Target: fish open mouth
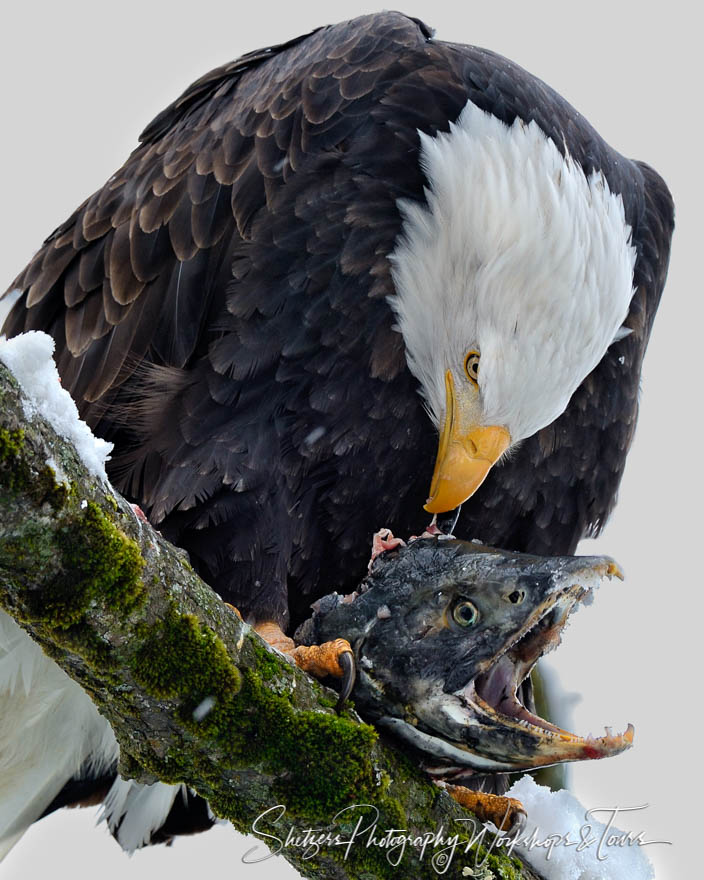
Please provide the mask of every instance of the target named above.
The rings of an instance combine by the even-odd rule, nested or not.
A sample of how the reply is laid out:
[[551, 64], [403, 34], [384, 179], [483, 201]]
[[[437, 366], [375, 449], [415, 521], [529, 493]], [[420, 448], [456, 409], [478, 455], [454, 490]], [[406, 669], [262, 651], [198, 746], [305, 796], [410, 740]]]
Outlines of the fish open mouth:
[[613, 756], [627, 749], [633, 743], [634, 730], [630, 723], [623, 733], [584, 737], [572, 733], [537, 715], [533, 706], [521, 701], [521, 688], [540, 657], [558, 645], [568, 619], [578, 605], [586, 604], [604, 578], [623, 577], [618, 565], [607, 557], [543, 557], [510, 552], [468, 542], [423, 537], [376, 563], [368, 581], [351, 597], [326, 596], [314, 606], [315, 615], [298, 634], [304, 644], [312, 644], [344, 633], [352, 645], [357, 663], [357, 681], [353, 694], [356, 704], [376, 726], [402, 741], [423, 757], [427, 771], [441, 779], [483, 773], [498, 773], [532, 769], [558, 763]]
[[[473, 716], [492, 728], [495, 738], [501, 728], [511, 741], [511, 733], [515, 734], [517, 752], [523, 753], [523, 757], [505, 755], [510, 760], [517, 760], [526, 766], [542, 766], [558, 762], [599, 758], [614, 755], [630, 747], [633, 741], [634, 729], [630, 723], [624, 733], [614, 734], [607, 726], [603, 737], [583, 737], [560, 728], [529, 710], [519, 699], [520, 685], [529, 675], [539, 658], [559, 644], [563, 630], [572, 611], [591, 594], [591, 588], [574, 582], [574, 573], [569, 584], [547, 599], [510, 643], [466, 686], [455, 694], [471, 711]], [[620, 569], [610, 559], [591, 566], [589, 574], [623, 578]]]

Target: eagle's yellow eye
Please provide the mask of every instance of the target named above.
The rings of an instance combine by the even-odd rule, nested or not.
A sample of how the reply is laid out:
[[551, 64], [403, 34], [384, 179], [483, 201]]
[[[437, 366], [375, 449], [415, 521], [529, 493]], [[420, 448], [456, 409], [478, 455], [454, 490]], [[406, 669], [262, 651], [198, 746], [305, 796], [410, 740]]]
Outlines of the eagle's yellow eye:
[[478, 376], [480, 355], [478, 351], [472, 350], [466, 356], [464, 364], [465, 373], [471, 382], [476, 386], [478, 386]]

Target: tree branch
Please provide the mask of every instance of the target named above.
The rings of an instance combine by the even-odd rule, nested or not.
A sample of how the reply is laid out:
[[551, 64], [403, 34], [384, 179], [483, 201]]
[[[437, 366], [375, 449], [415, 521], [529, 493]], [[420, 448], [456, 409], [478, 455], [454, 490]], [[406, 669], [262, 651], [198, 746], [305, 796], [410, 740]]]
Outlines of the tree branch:
[[[332, 710], [337, 697], [272, 651], [195, 573], [185, 556], [135, 515], [127, 502], [87, 473], [74, 448], [39, 417], [26, 418], [20, 388], [9, 371], [0, 363], [0, 604], [89, 695], [112, 726], [121, 748], [120, 774], [144, 782], [186, 783], [240, 831], [251, 834], [256, 817], [278, 804], [286, 806], [257, 821], [255, 830], [275, 852], [291, 829], [324, 828], [346, 840], [371, 822], [374, 808], [378, 813], [376, 836], [381, 839], [388, 829], [405, 829], [415, 837], [438, 831], [471, 838], [471, 815], [425, 778], [401, 752], [382, 742], [376, 732], [350, 710], [339, 716]], [[391, 865], [401, 852], [368, 844], [368, 833], [357, 836], [351, 846], [324, 844], [312, 859], [303, 848], [288, 846], [281, 852], [304, 876], [321, 878], [438, 877], [443, 865], [430, 862], [442, 847], [406, 845], [398, 868]], [[462, 876], [462, 869], [486, 858], [484, 876], [536, 878], [536, 874], [501, 850], [487, 851], [491, 836], [467, 853], [461, 841], [444, 876]]]

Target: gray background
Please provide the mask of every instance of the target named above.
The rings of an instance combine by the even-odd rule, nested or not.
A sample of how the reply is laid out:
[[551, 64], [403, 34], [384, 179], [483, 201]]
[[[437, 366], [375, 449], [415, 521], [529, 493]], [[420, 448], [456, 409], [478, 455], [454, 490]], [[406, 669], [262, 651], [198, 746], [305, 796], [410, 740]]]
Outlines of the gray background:
[[[668, 284], [644, 367], [641, 418], [615, 514], [601, 539], [583, 543], [581, 553], [604, 552], [617, 557], [627, 572], [627, 582], [604, 585], [593, 606], [578, 613], [555, 660], [566, 689], [582, 696], [571, 718], [575, 732], [600, 734], [605, 723], [622, 730], [629, 720], [637, 726], [634, 749], [614, 759], [575, 766], [572, 783], [585, 807], [649, 805], [648, 809], [623, 820], [622, 827], [675, 845], [648, 847], [660, 880], [679, 877], [695, 858], [698, 826], [693, 775], [700, 780], [701, 716], [699, 669], [703, 619], [699, 533], [701, 529], [701, 298], [699, 218], [701, 199], [701, 118], [700, 27], [683, 4], [593, 3], [576, 6], [547, 2], [524, 4], [406, 2], [403, 10], [435, 26], [439, 38], [485, 46], [513, 59], [563, 93], [621, 153], [648, 161], [665, 177], [675, 197], [678, 223]], [[197, 76], [246, 51], [281, 41], [318, 26], [379, 8], [361, 2], [277, 4], [218, 2], [86, 3], [67, 0], [60, 4], [27, 3], [5, 8], [0, 58], [3, 131], [0, 170], [2, 188], [0, 286], [7, 284], [49, 232], [120, 166], [144, 125]], [[95, 811], [62, 811], [32, 829], [0, 868], [3, 880], [52, 874], [75, 878], [149, 877], [161, 869], [175, 879], [199, 871], [249, 878], [294, 875], [281, 860], [245, 867], [239, 857], [252, 844], [225, 828], [126, 858], [102, 828], [94, 831]]]

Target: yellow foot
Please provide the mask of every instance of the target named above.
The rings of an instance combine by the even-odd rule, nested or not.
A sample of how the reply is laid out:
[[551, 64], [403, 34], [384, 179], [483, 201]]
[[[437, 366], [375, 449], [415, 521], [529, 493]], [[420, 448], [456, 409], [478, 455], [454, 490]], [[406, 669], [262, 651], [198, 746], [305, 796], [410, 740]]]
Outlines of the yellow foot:
[[340, 638], [320, 645], [304, 646], [295, 647], [292, 653], [297, 665], [305, 671], [317, 677], [322, 677], [329, 675], [340, 678], [344, 677], [345, 671], [343, 658], [347, 655], [354, 656], [350, 644], [347, 640]]
[[444, 787], [453, 799], [472, 812], [482, 821], [490, 821], [502, 831], [508, 833], [515, 833], [521, 830], [526, 820], [526, 812], [521, 802], [517, 799], [481, 792], [474, 791], [462, 786], [447, 784]]
[[355, 677], [354, 655], [348, 640], [339, 639], [312, 646], [296, 646], [293, 639], [285, 635], [279, 626], [273, 622], [263, 622], [255, 625], [254, 629], [266, 642], [293, 659], [297, 666], [307, 673], [319, 678], [332, 676], [343, 679], [338, 709], [349, 696], [354, 685]]

